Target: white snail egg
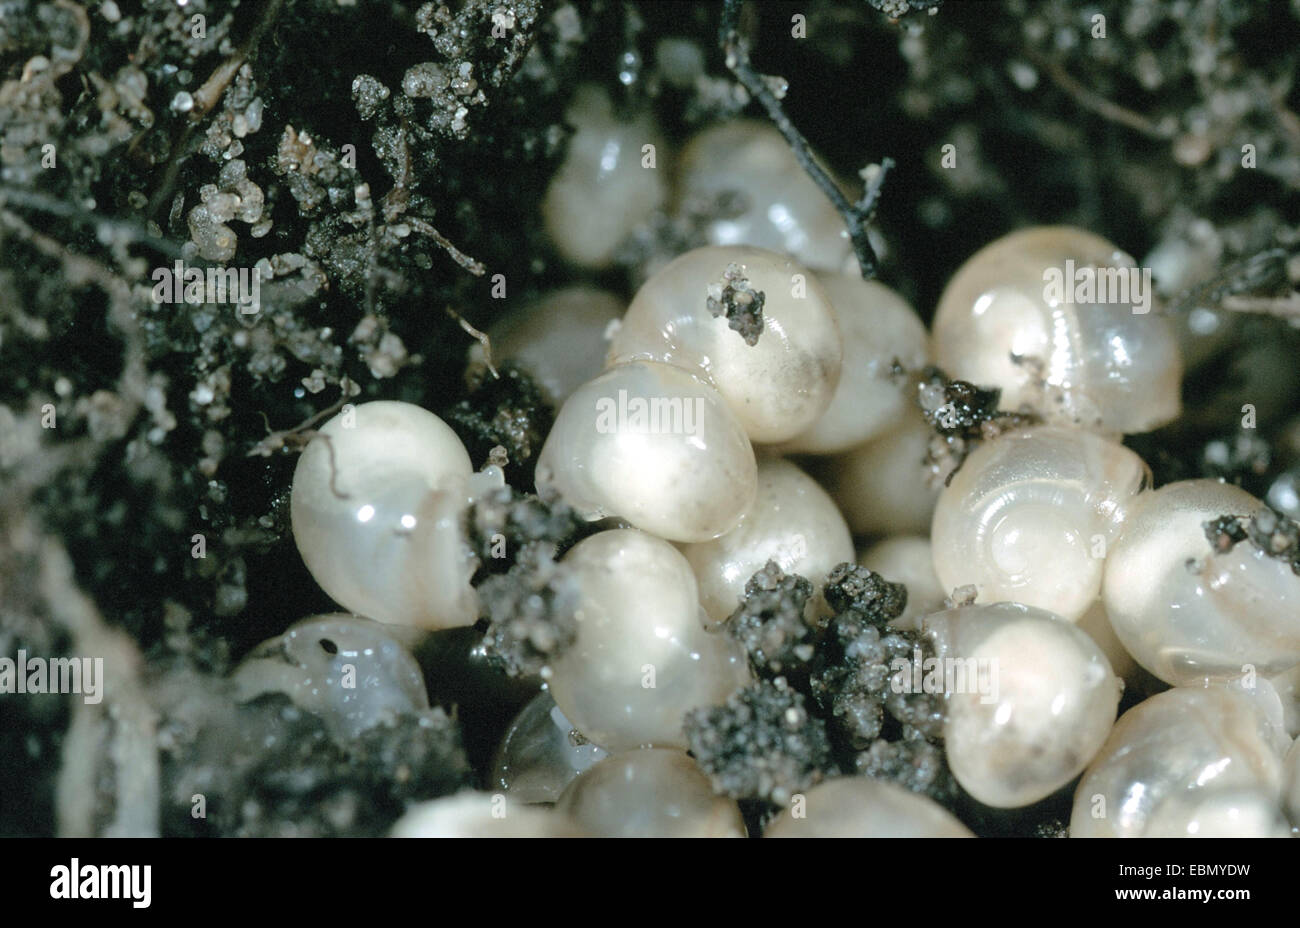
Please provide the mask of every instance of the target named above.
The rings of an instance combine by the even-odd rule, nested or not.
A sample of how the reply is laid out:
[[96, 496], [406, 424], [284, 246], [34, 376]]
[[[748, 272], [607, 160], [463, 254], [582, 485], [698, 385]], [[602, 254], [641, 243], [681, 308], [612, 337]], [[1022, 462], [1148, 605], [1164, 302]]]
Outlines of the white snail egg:
[[[605, 333], [611, 321], [620, 317], [625, 307], [619, 299], [609, 292], [583, 285], [556, 290], [505, 316], [488, 331], [493, 363], [512, 361], [531, 376], [552, 404], [558, 407], [578, 386], [601, 373], [607, 346]], [[476, 343], [471, 348], [471, 357], [484, 358], [482, 346]]]
[[[666, 194], [658, 160], [664, 156], [662, 140], [652, 119], [644, 114], [628, 122], [617, 119], [607, 94], [596, 85], [582, 85], [576, 92], [565, 117], [575, 127], [565, 158], [545, 193], [541, 213], [548, 234], [560, 255], [575, 265], [595, 269], [610, 266], [619, 245], [663, 204]], [[653, 146], [651, 155], [645, 146]]]
[[1077, 620], [1076, 625], [1094, 641], [1105, 655], [1115, 674], [1127, 684], [1137, 681], [1139, 676], [1138, 666], [1115, 632], [1103, 601], [1099, 599]]
[[1132, 506], [1123, 533], [1107, 558], [1103, 591], [1106, 607], [1119, 638], [1142, 666], [1161, 679], [1175, 685], [1198, 684], [1207, 679], [1240, 677], [1247, 663], [1264, 675], [1279, 673], [1300, 664], [1300, 579], [1285, 561], [1266, 555], [1247, 539], [1223, 554], [1214, 552], [1202, 525], [1223, 515], [1251, 516], [1264, 505], [1242, 489], [1212, 480], [1178, 481], [1139, 497]]
[[573, 780], [555, 805], [557, 811], [567, 815], [592, 836], [615, 838], [743, 838], [747, 834], [737, 802], [715, 793], [709, 780], [688, 754], [670, 748], [623, 751], [604, 759]]
[[1154, 695], [1122, 715], [1076, 789], [1070, 825], [1070, 837], [1145, 837], [1158, 807], [1175, 796], [1193, 803], [1201, 791], [1238, 788], [1257, 789], [1274, 802], [1280, 792], [1282, 767], [1277, 720], [1256, 699], [1238, 689], [1216, 686], [1205, 688], [1180, 687]]
[[[842, 352], [840, 333], [829, 298], [813, 274], [782, 254], [746, 246], [697, 248], [678, 257], [656, 273], [639, 289], [611, 342], [610, 363], [648, 358], [687, 369], [715, 387], [738, 417], [752, 441], [771, 444], [795, 437], [823, 414], [832, 400], [840, 375]], [[725, 313], [714, 316], [708, 300], [725, 301], [726, 289], [744, 278], [753, 292], [763, 293], [762, 330], [753, 344], [731, 326]], [[754, 293], [744, 292], [737, 299], [754, 299]]]
[[[1173, 325], [1159, 312], [1149, 270], [1137, 268], [1132, 259], [1102, 238], [1077, 228], [1050, 226], [1019, 230], [981, 249], [957, 271], [941, 297], [933, 325], [936, 362], [951, 376], [1002, 390], [1002, 407], [1014, 410], [1024, 403], [1049, 416], [1059, 412], [1083, 425], [1121, 433], [1147, 432], [1179, 415], [1182, 362]], [[1060, 392], [1063, 409], [1044, 407], [1036, 378]]]
[[323, 718], [338, 737], [349, 738], [401, 716], [415, 714], [430, 708], [422, 671], [395, 628], [344, 613], [310, 617], [294, 624], [284, 634], [256, 646], [235, 670], [232, 679], [238, 699], [246, 702], [266, 693], [286, 693], [296, 706]]
[[390, 838], [521, 838], [588, 837], [570, 818], [552, 809], [523, 803], [505, 794], [465, 791], [453, 795], [414, 805], [396, 822], [390, 832]]
[[598, 746], [571, 736], [574, 729], [555, 704], [549, 692], [544, 691], [529, 701], [511, 724], [494, 757], [492, 764], [492, 785], [509, 793], [512, 799], [528, 803], [553, 803], [576, 776], [607, 756], [607, 752]]
[[768, 825], [764, 833], [765, 838], [964, 838], [975, 837], [965, 826], [942, 807], [929, 798], [889, 782], [856, 776], [846, 776], [826, 780], [799, 796]]
[[714, 390], [683, 369], [655, 362], [638, 362], [618, 365], [577, 389], [562, 406], [537, 461], [538, 488], [552, 488], [590, 519], [616, 516], [663, 538], [687, 542], [711, 539], [734, 528], [755, 499], [757, 468], [753, 450], [739, 422]]
[[903, 583], [907, 590], [907, 604], [903, 612], [889, 624], [910, 630], [918, 627], [919, 619], [932, 613], [942, 611], [946, 597], [952, 591], [945, 591], [934, 572], [932, 549], [928, 539], [918, 535], [897, 535], [885, 539], [866, 550], [860, 557], [858, 563], [890, 581]]
[[683, 546], [682, 551], [694, 570], [699, 587], [701, 603], [713, 623], [721, 623], [739, 606], [748, 580], [772, 559], [786, 572], [800, 574], [820, 588], [833, 566], [853, 559], [854, 551], [850, 532], [833, 501], [820, 485], [794, 464], [781, 458], [765, 457], [758, 461], [758, 489], [755, 501], [736, 528], [714, 540]]
[[440, 418], [416, 405], [392, 401], [374, 401], [347, 408], [326, 423], [301, 454], [294, 475], [291, 496], [291, 518], [295, 542], [311, 574], [330, 597], [350, 611], [379, 621], [435, 629], [473, 624], [477, 617], [477, 600], [469, 581], [475, 565], [459, 528], [473, 466], [457, 435]]
[[781, 447], [782, 452], [825, 454], [845, 452], [889, 430], [899, 420], [908, 401], [901, 382], [893, 376], [895, 362], [907, 370], [920, 370], [929, 360], [928, 333], [913, 308], [894, 291], [880, 283], [844, 274], [825, 273], [817, 275], [832, 303], [843, 341], [843, 359], [839, 382], [829, 407], [814, 424]]
[[972, 451], [938, 498], [931, 530], [936, 572], [945, 589], [971, 584], [977, 588], [979, 602], [1017, 602], [1052, 611], [1072, 621], [1083, 615], [1100, 593], [1105, 555], [1119, 534], [1131, 501], [1150, 478], [1146, 465], [1136, 454], [1119, 444], [1083, 430], [1043, 426], [1003, 434]]
[[682, 719], [689, 709], [722, 703], [736, 689], [749, 683], [749, 670], [743, 649], [726, 634], [705, 632], [696, 582], [688, 562], [671, 544], [640, 531], [623, 529], [598, 533], [578, 543], [564, 557], [580, 588], [576, 639], [551, 666], [550, 688], [556, 705], [586, 738], [610, 751], [649, 746], [686, 748]]
[[711, 245], [751, 245], [789, 254], [805, 266], [819, 270], [841, 271], [853, 262], [851, 242], [844, 221], [824, 193], [802, 168], [784, 137], [768, 123], [751, 120], [738, 120], [701, 131], [682, 152], [678, 172], [677, 212], [715, 216], [704, 229]]
[[948, 763], [957, 781], [978, 801], [997, 808], [1019, 808], [1047, 797], [1078, 775], [1105, 741], [1114, 719], [1122, 687], [1097, 645], [1079, 628], [1052, 613], [1012, 603], [960, 607], [923, 618], [923, 627], [935, 638], [938, 665], [943, 670], [948, 714], [944, 734]]
[[907, 407], [895, 427], [858, 448], [828, 460], [825, 466], [826, 485], [855, 535], [925, 534], [929, 532], [940, 487], [932, 478], [926, 459], [933, 431], [916, 408]]

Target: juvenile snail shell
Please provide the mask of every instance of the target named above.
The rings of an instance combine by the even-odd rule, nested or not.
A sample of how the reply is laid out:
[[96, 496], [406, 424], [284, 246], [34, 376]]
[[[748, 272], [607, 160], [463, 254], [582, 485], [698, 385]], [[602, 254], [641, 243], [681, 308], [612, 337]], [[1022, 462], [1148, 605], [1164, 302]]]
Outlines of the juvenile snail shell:
[[323, 718], [338, 737], [348, 739], [401, 716], [417, 714], [430, 708], [423, 673], [403, 641], [394, 635], [395, 628], [344, 613], [311, 617], [294, 624], [286, 632], [255, 647], [232, 674], [239, 700], [248, 701], [266, 693], [283, 692], [299, 707]]
[[933, 432], [916, 408], [908, 407], [895, 427], [858, 448], [828, 460], [825, 465], [826, 487], [840, 508], [851, 530], [860, 535], [928, 534], [941, 485], [933, 479], [926, 458]]
[[907, 603], [903, 612], [889, 623], [899, 628], [916, 629], [922, 617], [943, 610], [945, 599], [951, 591], [945, 591], [934, 572], [932, 549], [928, 538], [916, 535], [896, 535], [885, 539], [865, 551], [859, 559], [858, 563], [892, 582], [904, 583], [907, 590]]
[[511, 724], [493, 760], [492, 786], [510, 793], [511, 798], [524, 803], [553, 803], [575, 777], [609, 755], [597, 745], [570, 738], [573, 727], [556, 706], [549, 692], [544, 691], [528, 702]]
[[1154, 695], [1122, 715], [1076, 789], [1070, 825], [1070, 837], [1145, 837], [1159, 807], [1172, 798], [1195, 803], [1198, 794], [1208, 790], [1241, 788], [1259, 790], [1271, 800], [1276, 800], [1281, 786], [1282, 767], [1277, 720], [1260, 702], [1239, 690], [1217, 685], [1206, 688], [1181, 687]]
[[1161, 679], [1175, 685], [1198, 684], [1208, 679], [1239, 678], [1249, 664], [1262, 675], [1277, 674], [1300, 664], [1300, 579], [1283, 560], [1265, 555], [1251, 541], [1241, 541], [1226, 553], [1214, 553], [1202, 524], [1224, 515], [1250, 516], [1264, 505], [1242, 489], [1210, 479], [1175, 482], [1138, 498], [1131, 507], [1124, 531], [1107, 558], [1103, 591], [1106, 608], [1120, 640], [1141, 665]]
[[1257, 788], [1225, 788], [1171, 796], [1154, 811], [1145, 833], [1145, 837], [1188, 838], [1290, 838], [1290, 830], [1276, 799]]
[[435, 629], [473, 624], [477, 617], [477, 599], [469, 583], [475, 563], [462, 535], [460, 519], [467, 502], [472, 467], [467, 452], [455, 433], [435, 415], [412, 403], [377, 401], [346, 408], [323, 426], [301, 454], [294, 474], [290, 507], [294, 539], [308, 569], [324, 591], [347, 610], [378, 621]]
[[1296, 738], [1284, 759], [1284, 769], [1282, 798], [1283, 808], [1293, 825], [1300, 829], [1300, 738]]
[[[613, 335], [609, 356], [611, 363], [646, 359], [672, 364], [687, 370], [714, 386], [741, 422], [752, 442], [773, 443], [793, 438], [821, 416], [830, 404], [841, 372], [842, 340], [829, 298], [813, 274], [781, 254], [746, 246], [697, 248], [678, 257], [648, 279], [634, 297], [620, 328]], [[710, 297], [720, 294], [730, 267], [747, 280], [752, 288], [764, 294], [762, 331], [753, 345], [731, 328], [725, 314], [714, 316], [707, 305]]]
[[685, 558], [671, 545], [644, 532], [623, 529], [601, 532], [576, 544], [564, 557], [580, 588], [577, 638], [551, 666], [550, 689], [557, 706], [585, 737], [611, 752], [646, 746], [687, 748], [682, 719], [689, 709], [722, 703], [734, 690], [750, 682], [744, 650], [726, 634], [705, 632], [695, 579]]
[[644, 146], [653, 144], [657, 153], [664, 149], [657, 129], [648, 114], [627, 122], [616, 119], [608, 96], [598, 85], [580, 85], [565, 116], [575, 128], [564, 160], [546, 191], [541, 210], [547, 233], [563, 258], [583, 268], [600, 269], [611, 264], [618, 246], [642, 223], [664, 204], [666, 192], [659, 165], [643, 168]]
[[772, 559], [786, 572], [799, 574], [820, 588], [833, 566], [853, 559], [854, 550], [849, 530], [831, 498], [816, 482], [795, 465], [781, 458], [765, 457], [758, 461], [758, 491], [755, 501], [736, 528], [715, 540], [682, 546], [682, 552], [693, 568], [699, 587], [701, 604], [713, 622], [721, 623], [739, 606], [748, 580]]
[[1122, 687], [1098, 646], [1079, 628], [1052, 613], [1012, 603], [960, 607], [925, 617], [922, 625], [933, 636], [945, 686], [949, 688], [944, 736], [949, 766], [958, 782], [978, 801], [997, 808], [1020, 808], [1047, 797], [1078, 775], [1105, 741], [1113, 723]]
[[942, 807], [927, 797], [888, 782], [857, 776], [831, 778], [807, 791], [806, 795], [795, 798], [802, 807], [793, 806], [783, 811], [770, 823], [764, 833], [765, 838], [806, 838], [873, 837], [878, 838], [975, 837], [966, 827]]
[[[547, 294], [516, 311], [510, 312], [488, 331], [494, 364], [512, 361], [532, 377], [551, 403], [558, 407], [579, 385], [600, 375], [607, 346], [605, 333], [611, 321], [620, 317], [625, 307], [619, 298], [608, 292], [584, 285], [567, 287]], [[476, 342], [471, 348], [471, 357], [484, 358], [483, 347]]]
[[713, 389], [680, 368], [652, 361], [617, 365], [576, 390], [562, 406], [537, 461], [537, 486], [554, 488], [574, 507], [592, 519], [616, 516], [663, 538], [686, 542], [710, 540], [734, 528], [755, 498], [757, 467], [751, 445], [738, 421]]
[[506, 794], [464, 791], [454, 795], [414, 805], [394, 824], [389, 836], [396, 838], [521, 838], [588, 837], [568, 816], [551, 809], [523, 803]]
[[928, 362], [928, 332], [911, 306], [891, 289], [875, 281], [865, 281], [859, 276], [826, 273], [817, 275], [833, 305], [843, 341], [843, 359], [839, 382], [829, 407], [814, 424], [780, 448], [785, 453], [833, 454], [848, 451], [889, 430], [900, 418], [908, 401], [901, 382], [893, 376], [895, 362], [907, 370], [919, 370]]
[[707, 129], [696, 135], [682, 152], [679, 166], [677, 212], [715, 214], [720, 206], [724, 215], [711, 221], [704, 231], [711, 245], [750, 245], [790, 254], [801, 263], [816, 270], [840, 271], [854, 260], [845, 222], [825, 195], [798, 162], [788, 143], [774, 127], [756, 120], [737, 120]]
[[1017, 602], [1045, 609], [1073, 621], [1082, 616], [1099, 594], [1106, 551], [1116, 541], [1133, 498], [1150, 478], [1143, 460], [1122, 445], [1082, 430], [1043, 426], [1007, 433], [984, 443], [970, 454], [939, 497], [931, 529], [936, 572], [945, 589], [975, 584], [979, 602]]
[[710, 781], [690, 756], [676, 749], [627, 750], [604, 759], [573, 780], [555, 805], [558, 812], [565, 814], [592, 836], [615, 838], [744, 838], [746, 831], [740, 809], [734, 800], [715, 794]]
[[[1022, 404], [1038, 405], [1035, 366], [1049, 385], [1060, 390], [1065, 405], [1061, 412], [1086, 426], [1119, 433], [1147, 432], [1179, 415], [1182, 363], [1174, 328], [1156, 304], [1149, 272], [1141, 274], [1133, 259], [1102, 238], [1075, 227], [1047, 226], [1015, 231], [980, 250], [957, 271], [941, 297], [933, 325], [936, 362], [951, 376], [1003, 390], [1001, 408], [1014, 410]], [[1085, 276], [1112, 287], [1107, 302], [1074, 302], [1076, 281]], [[1123, 278], [1128, 298], [1113, 284]], [[1052, 292], [1051, 283], [1062, 285], [1062, 294]], [[1014, 357], [1032, 360], [1031, 364], [1018, 364]]]

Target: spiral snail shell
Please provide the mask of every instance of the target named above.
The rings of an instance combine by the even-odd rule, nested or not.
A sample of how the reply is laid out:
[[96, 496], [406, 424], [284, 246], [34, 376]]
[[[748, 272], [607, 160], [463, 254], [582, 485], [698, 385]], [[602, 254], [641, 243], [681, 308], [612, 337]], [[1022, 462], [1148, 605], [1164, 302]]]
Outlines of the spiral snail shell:
[[1005, 434], [985, 443], [971, 453], [938, 498], [931, 530], [936, 572], [945, 590], [972, 583], [977, 589], [979, 602], [1013, 601], [1045, 609], [1073, 621], [1082, 616], [1099, 594], [1106, 549], [1117, 540], [1131, 501], [1150, 479], [1143, 460], [1123, 446], [1083, 430], [1041, 426]]
[[[1081, 425], [1115, 433], [1147, 432], [1179, 415], [1182, 362], [1174, 328], [1157, 309], [1149, 270], [1137, 268], [1133, 259], [1099, 236], [1073, 227], [1051, 226], [1020, 229], [982, 248], [958, 270], [941, 296], [933, 326], [936, 362], [952, 377], [1002, 389], [1002, 408], [1013, 410], [1024, 404], [1050, 415], [1060, 414]], [[1042, 390], [1034, 383], [1039, 377], [1060, 396], [1061, 407], [1044, 403]]]

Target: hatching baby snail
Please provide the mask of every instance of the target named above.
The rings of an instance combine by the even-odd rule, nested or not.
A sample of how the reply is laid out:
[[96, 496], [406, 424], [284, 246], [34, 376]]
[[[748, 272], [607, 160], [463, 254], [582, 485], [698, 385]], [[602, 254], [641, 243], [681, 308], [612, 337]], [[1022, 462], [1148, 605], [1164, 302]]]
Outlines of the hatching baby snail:
[[609, 755], [603, 748], [572, 736], [574, 727], [559, 710], [548, 691], [543, 691], [529, 701], [512, 722], [492, 760], [492, 785], [510, 793], [512, 799], [527, 803], [554, 803], [574, 777]]
[[841, 335], [828, 294], [810, 271], [781, 254], [749, 246], [699, 247], [676, 258], [641, 285], [611, 341], [609, 363], [651, 359], [681, 367], [713, 386], [729, 405], [754, 443], [772, 443], [790, 440], [816, 422], [829, 406], [840, 378], [842, 354]]
[[[1156, 827], [1168, 834], [1173, 820], [1182, 819], [1185, 828], [1195, 816], [1210, 815], [1201, 800], [1220, 790], [1250, 790], [1277, 804], [1282, 782], [1282, 754], [1289, 741], [1281, 730], [1275, 695], [1263, 692], [1253, 695], [1241, 689], [1217, 685], [1206, 688], [1180, 687], [1154, 695], [1123, 714], [1076, 789], [1070, 824], [1070, 837], [1141, 837], [1151, 835]], [[1182, 811], [1160, 814], [1166, 803], [1178, 803]]]
[[749, 669], [743, 649], [726, 634], [705, 632], [697, 585], [689, 563], [671, 544], [633, 528], [600, 532], [576, 544], [563, 558], [580, 588], [576, 639], [551, 666], [549, 683], [556, 705], [587, 739], [612, 752], [645, 746], [687, 748], [682, 719], [691, 708], [722, 703], [734, 690], [749, 683]]
[[1252, 516], [1264, 508], [1261, 502], [1242, 489], [1212, 480], [1191, 480], [1172, 483], [1152, 493], [1142, 494], [1132, 504], [1123, 532], [1106, 560], [1103, 594], [1107, 611], [1120, 641], [1145, 669], [1173, 685], [1201, 684], [1208, 679], [1238, 678], [1252, 669], [1262, 675], [1277, 674], [1300, 664], [1300, 579], [1287, 562], [1267, 555], [1248, 540], [1239, 542], [1226, 552], [1215, 551], [1206, 535], [1205, 523], [1224, 515]]
[[924, 680], [923, 671], [941, 671], [948, 712], [944, 733], [948, 762], [957, 781], [978, 801], [996, 808], [1023, 807], [1051, 795], [1079, 774], [1102, 745], [1114, 721], [1122, 686], [1099, 647], [1078, 627], [1046, 611], [1006, 602], [961, 607], [925, 617], [921, 624], [936, 642], [935, 665], [901, 671]]
[[321, 427], [300, 456], [293, 477], [290, 510], [294, 539], [308, 570], [328, 595], [351, 612], [379, 621], [431, 629], [470, 625], [477, 619], [477, 599], [469, 582], [476, 564], [462, 534], [460, 519], [470, 497], [473, 472], [468, 454], [454, 431], [435, 415], [412, 403], [376, 401], [347, 407]]
[[310, 617], [294, 624], [283, 634], [256, 646], [236, 669], [232, 678], [238, 698], [244, 702], [273, 691], [287, 694], [298, 707], [322, 717], [339, 738], [350, 738], [400, 716], [418, 714], [430, 707], [422, 671], [395, 628], [345, 613]]
[[1135, 496], [1149, 483], [1149, 472], [1143, 460], [1122, 445], [1087, 431], [1051, 426], [1040, 426], [1004, 434], [982, 444], [969, 455], [938, 498], [931, 530], [936, 572], [945, 589], [974, 584], [980, 602], [1017, 602], [1045, 609], [1072, 621], [1081, 617], [1099, 595], [1107, 550], [1116, 540]]
[[[932, 328], [936, 361], [950, 376], [1002, 389], [1002, 408], [1014, 410], [1023, 404], [1049, 416], [1061, 415], [1081, 425], [1115, 433], [1142, 433], [1172, 420], [1179, 414], [1182, 364], [1175, 330], [1156, 305], [1150, 270], [1138, 268], [1132, 258], [1095, 234], [1071, 227], [1049, 226], [1017, 230], [981, 249], [958, 270], [941, 296]], [[1047, 403], [1040, 381], [1055, 398]]]

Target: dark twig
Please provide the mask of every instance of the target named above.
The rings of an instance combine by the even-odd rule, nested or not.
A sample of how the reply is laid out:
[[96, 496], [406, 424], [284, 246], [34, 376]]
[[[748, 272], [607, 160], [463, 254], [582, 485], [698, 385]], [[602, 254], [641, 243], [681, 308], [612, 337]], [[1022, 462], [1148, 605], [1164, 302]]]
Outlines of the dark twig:
[[864, 279], [870, 280], [876, 276], [878, 261], [868, 235], [868, 225], [873, 216], [885, 176], [894, 165], [892, 159], [884, 157], [871, 178], [861, 199], [852, 204], [828, 173], [817, 163], [806, 140], [785, 113], [768, 77], [755, 70], [749, 59], [748, 43], [740, 36], [738, 28], [741, 0], [724, 0], [718, 41], [725, 55], [727, 67], [748, 93], [764, 107], [775, 126], [787, 140], [802, 168], [825, 193], [844, 220]]

